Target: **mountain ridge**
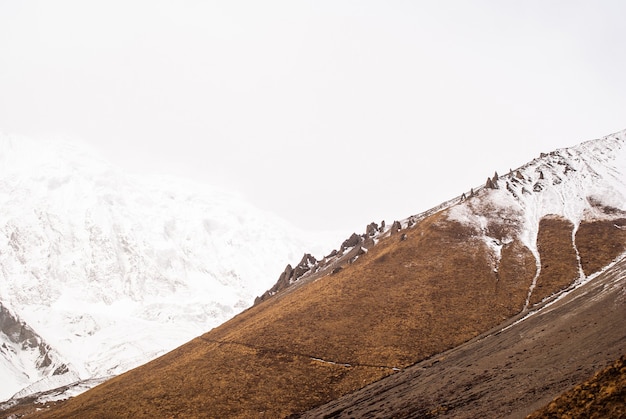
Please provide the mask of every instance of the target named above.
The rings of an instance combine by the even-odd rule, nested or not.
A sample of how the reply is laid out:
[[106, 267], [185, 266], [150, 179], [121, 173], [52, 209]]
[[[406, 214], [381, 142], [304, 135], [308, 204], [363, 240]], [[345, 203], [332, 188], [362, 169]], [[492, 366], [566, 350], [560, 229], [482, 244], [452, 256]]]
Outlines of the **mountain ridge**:
[[[274, 286], [257, 298], [255, 305], [292, 285], [301, 279], [313, 280], [353, 262], [381, 239], [411, 226], [428, 216], [474, 198], [485, 190], [504, 190], [524, 206], [524, 196], [542, 192], [550, 182], [556, 186], [564, 180], [560, 177], [577, 170], [567, 160], [573, 158], [576, 162], [580, 162], [580, 153], [591, 150], [604, 156], [614, 148], [620, 149], [624, 147], [626, 129], [599, 139], [585, 141], [577, 146], [558, 149], [548, 153], [540, 153], [539, 157], [501, 176], [496, 172], [483, 185], [475, 186], [457, 196], [421, 213], [413, 215], [388, 225], [383, 220], [380, 225], [374, 222], [370, 223], [363, 234], [354, 233], [344, 241], [338, 250], [334, 250], [319, 261], [306, 254], [295, 270], [289, 264]], [[586, 216], [603, 217], [603, 206], [590, 195], [587, 205], [572, 206], [561, 210], [544, 208], [542, 212], [544, 216], [552, 212], [561, 213], [578, 228], [584, 211]], [[538, 253], [534, 246], [539, 225], [529, 227], [529, 237], [525, 238], [525, 244], [537, 258]], [[626, 215], [625, 211], [614, 208], [620, 204], [620, 198], [611, 197], [611, 202], [607, 206], [608, 210]], [[585, 162], [581, 162], [586, 168], [590, 169], [589, 176], [600, 176]], [[624, 180], [619, 178], [619, 173], [614, 180], [625, 190]], [[461, 220], [469, 216], [477, 218], [479, 214], [457, 214]], [[626, 172], [626, 163], [621, 161], [622, 173]], [[565, 203], [565, 197], [561, 196], [555, 201]], [[555, 170], [555, 166], [562, 170], [562, 175]], [[609, 143], [599, 147], [598, 143]], [[537, 219], [532, 224], [538, 224]]]
[[[382, 238], [373, 226], [366, 234], [375, 244], [346, 263], [342, 269], [292, 284], [203, 335], [157, 359], [110, 380], [48, 412], [42, 411], [34, 417], [79, 417], [88, 413], [95, 418], [115, 414], [138, 417], [168, 416], [215, 417], [283, 417], [303, 412], [360, 389], [387, 376], [396, 377], [413, 364], [468, 342], [515, 316], [529, 312], [556, 293], [571, 290], [626, 251], [625, 164], [624, 142], [625, 130], [607, 137], [541, 156], [514, 172], [493, 178], [449, 207], [428, 213], [408, 227]], [[360, 249], [358, 236], [343, 249]]]

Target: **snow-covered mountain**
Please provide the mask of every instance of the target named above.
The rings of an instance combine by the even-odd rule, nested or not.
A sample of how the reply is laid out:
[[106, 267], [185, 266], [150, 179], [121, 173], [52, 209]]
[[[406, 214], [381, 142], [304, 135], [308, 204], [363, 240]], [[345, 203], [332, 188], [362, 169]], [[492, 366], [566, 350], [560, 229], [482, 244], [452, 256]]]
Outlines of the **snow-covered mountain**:
[[19, 391], [23, 395], [69, 384], [81, 380], [110, 377], [145, 362], [216, 326], [252, 304], [254, 297], [269, 287], [286, 263], [319, 246], [320, 241], [293, 228], [284, 222], [251, 206], [238, 196], [178, 179], [130, 176], [95, 156], [91, 150], [69, 143], [47, 142], [5, 136], [0, 138], [0, 307], [0, 400], [5, 400]]
[[[572, 244], [576, 247], [575, 237], [582, 221], [609, 220], [626, 216], [626, 130], [597, 139], [586, 141], [575, 146], [544, 153], [525, 165], [502, 175], [495, 174], [483, 185], [471, 189], [427, 211], [392, 223], [370, 224], [363, 235], [354, 234], [343, 242], [340, 248], [319, 261], [308, 255], [293, 269], [289, 266], [279, 281], [256, 300], [262, 301], [298, 282], [311, 281], [343, 268], [373, 247], [381, 239], [404, 229], [412, 227], [418, 222], [438, 212], [447, 210], [447, 219], [473, 229], [473, 239], [485, 244], [489, 250], [494, 270], [498, 270], [503, 248], [518, 239], [531, 253], [535, 260], [536, 272], [526, 303], [528, 307], [534, 286], [541, 273], [541, 259], [537, 243], [540, 221], [548, 216], [558, 217], [572, 224]], [[584, 276], [579, 254], [578, 257], [580, 280]]]
[[[372, 406], [370, 394], [359, 393], [343, 407], [329, 405], [307, 417], [422, 417], [439, 414], [466, 417], [522, 417], [606, 363], [622, 354], [626, 330], [623, 326], [626, 247], [626, 130], [597, 140], [543, 154], [519, 168], [497, 175], [488, 167], [489, 179], [477, 188], [459, 184], [459, 195], [432, 209], [396, 222], [367, 225], [365, 235], [354, 234], [320, 261], [308, 255], [284, 270], [275, 286], [262, 295], [255, 306], [171, 352], [36, 416], [41, 418], [99, 416], [168, 417], [172, 416], [231, 417], [306, 417], [306, 411], [373, 382], [377, 388], [386, 376], [392, 381], [379, 404]], [[438, 379], [441, 391], [433, 396], [431, 384]], [[450, 367], [433, 375], [432, 370], [445, 363]], [[469, 341], [485, 346], [466, 348]], [[359, 402], [366, 410], [352, 410]]]
[[[526, 303], [527, 308], [537, 280], [542, 273], [542, 263], [538, 245], [540, 222], [546, 217], [558, 217], [572, 224], [572, 241], [578, 262], [579, 280], [583, 280], [585, 276], [577, 244], [576, 235], [582, 221], [611, 220], [626, 216], [626, 130], [599, 139], [587, 141], [573, 147], [556, 150], [540, 156], [527, 164], [505, 175], [488, 178], [481, 199], [467, 201], [450, 209], [449, 219], [461, 222], [467, 225], [480, 226], [482, 239], [491, 250], [494, 269], [498, 269], [502, 248], [517, 238], [532, 252], [536, 262], [536, 272]], [[615, 223], [614, 228], [622, 228]], [[501, 234], [493, 234], [497, 229]]]

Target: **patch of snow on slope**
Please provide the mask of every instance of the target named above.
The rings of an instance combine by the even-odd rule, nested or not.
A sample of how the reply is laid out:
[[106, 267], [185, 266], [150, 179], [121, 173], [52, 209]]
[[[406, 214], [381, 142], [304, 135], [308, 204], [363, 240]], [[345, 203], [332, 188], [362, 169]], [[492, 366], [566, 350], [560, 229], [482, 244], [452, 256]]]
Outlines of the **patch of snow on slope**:
[[469, 225], [478, 226], [482, 229], [484, 238], [488, 245], [490, 239], [484, 232], [485, 226], [492, 221], [497, 222], [510, 216], [513, 220], [520, 214], [522, 218], [518, 233], [519, 238], [535, 257], [537, 270], [529, 291], [529, 298], [541, 270], [541, 264], [537, 241], [540, 220], [547, 215], [560, 215], [574, 224], [574, 235], [582, 219], [607, 218], [601, 207], [609, 207], [626, 212], [626, 130], [596, 140], [587, 141], [574, 147], [558, 150], [545, 154], [522, 167], [495, 181], [497, 189], [478, 188], [479, 194], [451, 208], [448, 214], [449, 219]]
[[481, 189], [478, 204], [471, 198], [450, 210], [449, 218], [466, 223], [486, 222], [479, 217], [491, 217], [508, 208], [515, 213], [524, 214], [524, 227], [520, 237], [531, 250], [535, 250], [539, 222], [544, 216], [552, 214], [563, 216], [577, 226], [583, 218], [601, 217], [606, 216], [593, 204], [594, 200], [602, 205], [626, 211], [626, 130], [601, 139], [588, 141], [574, 147], [559, 150], [546, 154], [506, 176], [501, 176], [497, 182], [498, 189]]

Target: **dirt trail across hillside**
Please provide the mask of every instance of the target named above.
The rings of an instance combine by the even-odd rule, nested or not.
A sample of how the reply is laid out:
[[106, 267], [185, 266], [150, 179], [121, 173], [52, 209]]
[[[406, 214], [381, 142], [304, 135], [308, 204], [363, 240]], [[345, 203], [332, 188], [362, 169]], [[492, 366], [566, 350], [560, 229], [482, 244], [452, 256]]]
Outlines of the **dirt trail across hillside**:
[[522, 418], [548, 403], [554, 398], [620, 357], [626, 349], [626, 260], [622, 260], [593, 280], [517, 323], [513, 318], [508, 327], [496, 329], [461, 346], [426, 360], [356, 392], [300, 415], [301, 418], [432, 418], [472, 418], [481, 417]]

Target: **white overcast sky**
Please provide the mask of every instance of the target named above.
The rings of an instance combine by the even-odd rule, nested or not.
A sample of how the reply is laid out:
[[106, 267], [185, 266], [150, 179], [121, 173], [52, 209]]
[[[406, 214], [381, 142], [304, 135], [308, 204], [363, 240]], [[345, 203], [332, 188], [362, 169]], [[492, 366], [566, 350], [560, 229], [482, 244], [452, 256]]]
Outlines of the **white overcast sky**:
[[108, 159], [129, 171], [167, 173], [242, 192], [251, 202], [307, 230], [324, 229], [364, 232], [367, 222], [403, 218], [422, 211], [485, 181], [494, 171], [507, 172], [544, 152], [626, 129], [626, 1], [501, 1], [321, 1], [190, 1], [0, 0], [0, 132], [37, 138], [60, 137], [76, 138], [100, 149]]

